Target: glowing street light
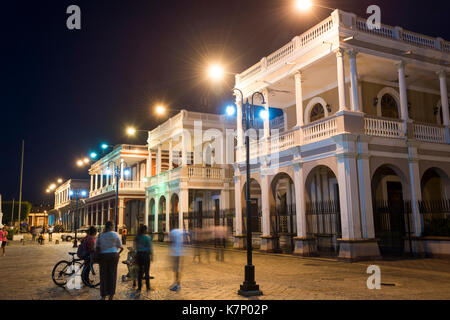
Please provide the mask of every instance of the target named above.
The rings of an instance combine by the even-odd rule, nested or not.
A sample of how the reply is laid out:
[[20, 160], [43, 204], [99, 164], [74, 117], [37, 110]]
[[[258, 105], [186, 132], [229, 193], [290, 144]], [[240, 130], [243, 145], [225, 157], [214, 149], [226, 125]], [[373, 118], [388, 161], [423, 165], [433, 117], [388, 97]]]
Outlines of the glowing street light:
[[158, 105], [157, 107], [156, 105], [155, 111], [157, 115], [164, 115], [166, 112], [166, 107], [165, 107], [162, 105]]
[[128, 135], [135, 135], [136, 133], [136, 129], [132, 127], [127, 128], [127, 131], [126, 131]]
[[60, 178], [56, 181], [60, 184], [63, 182], [63, 179]]
[[301, 11], [306, 11], [308, 10], [313, 6], [312, 1], [308, 0], [296, 0], [295, 3], [296, 10], [297, 9]]
[[110, 146], [108, 144], [104, 143], [101, 145], [101, 148], [104, 150], [108, 148]]
[[90, 156], [92, 159], [96, 159], [98, 155], [96, 152], [92, 152], [91, 151]]
[[261, 110], [259, 114], [259, 117], [264, 120], [267, 120], [269, 117], [269, 112], [266, 110]]
[[229, 116], [234, 116], [236, 112], [236, 110], [234, 106], [232, 105], [230, 105], [226, 107], [226, 114]]
[[79, 167], [83, 166], [84, 162], [82, 160], [78, 160], [76, 163], [78, 167], [79, 165]]
[[210, 78], [216, 81], [221, 80], [224, 76], [225, 73], [223, 67], [217, 64], [216, 64], [209, 66], [208, 74]]
[[81, 161], [84, 162], [86, 164], [88, 164], [90, 162], [89, 158], [85, 157], [87, 158], [85, 158]]

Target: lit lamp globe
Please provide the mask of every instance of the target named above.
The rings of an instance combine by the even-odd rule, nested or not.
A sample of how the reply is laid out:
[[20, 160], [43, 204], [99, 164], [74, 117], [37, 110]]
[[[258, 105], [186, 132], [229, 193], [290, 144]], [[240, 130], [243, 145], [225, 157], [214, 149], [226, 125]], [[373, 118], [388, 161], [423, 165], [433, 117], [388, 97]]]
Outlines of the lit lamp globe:
[[136, 133], [136, 129], [131, 127], [127, 128], [127, 134], [130, 135], [135, 135]]
[[160, 105], [158, 105], [157, 107], [156, 105], [155, 111], [157, 115], [164, 115], [166, 111], [166, 108], [164, 106]]
[[210, 78], [217, 81], [218, 80], [222, 79], [224, 75], [224, 71], [222, 67], [219, 65], [215, 64], [210, 66], [209, 71], [208, 73]]
[[313, 5], [311, 0], [296, 0], [295, 2], [295, 6], [297, 10], [304, 11], [309, 10], [312, 6]]

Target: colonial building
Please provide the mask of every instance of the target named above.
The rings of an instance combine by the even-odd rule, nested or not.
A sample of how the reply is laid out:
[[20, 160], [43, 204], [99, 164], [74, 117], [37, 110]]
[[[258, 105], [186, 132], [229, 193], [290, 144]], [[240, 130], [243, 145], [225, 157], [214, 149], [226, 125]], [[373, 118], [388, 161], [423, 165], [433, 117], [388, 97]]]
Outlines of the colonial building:
[[160, 235], [159, 240], [168, 240], [168, 235], [171, 229], [176, 228], [189, 229], [210, 226], [217, 224], [228, 224], [232, 229], [234, 213], [230, 211], [234, 202], [233, 172], [232, 165], [234, 161], [235, 131], [235, 118], [222, 115], [192, 112], [184, 110], [149, 132], [148, 143], [150, 174], [147, 179], [146, 198], [146, 220], [151, 230]]
[[[74, 230], [77, 226], [81, 226], [81, 220], [79, 220], [77, 224], [75, 219], [80, 218], [83, 206], [83, 202], [79, 200], [83, 197], [79, 196], [78, 207], [77, 209], [77, 204], [76, 195], [72, 194], [75, 192], [79, 193], [83, 191], [87, 194], [89, 187], [89, 181], [82, 179], [70, 179], [65, 182], [55, 189], [55, 200], [54, 209], [50, 210], [48, 219], [50, 225], [62, 225], [65, 230]], [[78, 214], [76, 211], [78, 208]]]
[[[386, 25], [371, 31], [364, 18], [336, 9], [329, 17], [240, 74], [236, 75], [236, 87], [242, 90], [245, 99], [257, 92], [263, 93], [266, 103], [264, 107], [271, 113], [280, 108], [285, 115], [282, 130], [272, 130], [269, 119], [265, 120], [261, 139], [251, 139], [251, 207], [256, 247], [266, 251], [284, 250], [303, 255], [335, 255], [342, 259], [367, 259], [390, 253], [412, 252], [418, 254], [435, 250], [440, 254], [450, 253], [433, 238], [423, 237], [438, 235], [433, 221], [449, 219], [448, 208], [450, 165], [449, 107], [447, 77], [450, 70], [450, 42]], [[241, 97], [236, 95], [238, 135], [234, 183], [236, 216], [235, 247], [243, 248], [246, 231], [245, 206], [246, 170]]]
[[91, 167], [89, 171], [90, 177], [90, 191], [82, 216], [83, 225], [93, 225], [99, 227], [104, 225], [109, 220], [115, 222], [116, 194], [118, 198], [117, 223], [120, 230], [126, 225], [129, 234], [137, 234], [137, 229], [139, 225], [144, 223], [145, 183], [145, 178], [147, 174], [147, 158], [148, 154], [147, 147], [143, 145], [132, 145], [122, 144], [114, 147], [112, 151], [96, 162]]

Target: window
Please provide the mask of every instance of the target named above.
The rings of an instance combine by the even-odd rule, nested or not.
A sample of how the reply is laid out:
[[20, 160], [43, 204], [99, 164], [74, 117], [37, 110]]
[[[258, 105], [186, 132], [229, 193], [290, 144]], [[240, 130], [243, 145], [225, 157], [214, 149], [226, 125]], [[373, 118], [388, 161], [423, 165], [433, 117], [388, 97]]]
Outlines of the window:
[[325, 118], [325, 111], [323, 105], [319, 103], [316, 103], [311, 110], [310, 115], [310, 122], [312, 122]]
[[392, 95], [388, 94], [384, 94], [382, 97], [381, 102], [381, 114], [383, 117], [394, 118], [399, 118], [398, 107], [398, 105], [396, 101]]

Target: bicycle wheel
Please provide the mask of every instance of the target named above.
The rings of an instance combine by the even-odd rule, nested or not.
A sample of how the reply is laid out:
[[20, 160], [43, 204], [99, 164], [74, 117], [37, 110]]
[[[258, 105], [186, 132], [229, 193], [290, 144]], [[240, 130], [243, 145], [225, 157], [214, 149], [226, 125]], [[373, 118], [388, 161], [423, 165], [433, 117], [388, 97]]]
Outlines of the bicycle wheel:
[[58, 286], [63, 286], [65, 285], [72, 274], [72, 272], [70, 268], [70, 262], [64, 260], [59, 262], [54, 266], [52, 273], [52, 279], [54, 283]]
[[83, 270], [82, 276], [82, 280], [85, 285], [91, 288], [99, 287], [100, 283], [100, 267], [98, 263], [91, 263], [86, 266]]

